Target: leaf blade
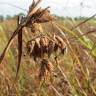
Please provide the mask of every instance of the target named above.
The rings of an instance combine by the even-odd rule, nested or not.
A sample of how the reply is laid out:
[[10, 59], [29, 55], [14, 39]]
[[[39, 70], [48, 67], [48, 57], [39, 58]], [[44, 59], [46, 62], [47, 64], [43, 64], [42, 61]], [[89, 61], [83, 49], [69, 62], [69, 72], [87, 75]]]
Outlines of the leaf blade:
[[19, 72], [21, 62], [22, 54], [22, 28], [18, 34], [18, 62], [17, 67], [16, 78], [16, 80]]

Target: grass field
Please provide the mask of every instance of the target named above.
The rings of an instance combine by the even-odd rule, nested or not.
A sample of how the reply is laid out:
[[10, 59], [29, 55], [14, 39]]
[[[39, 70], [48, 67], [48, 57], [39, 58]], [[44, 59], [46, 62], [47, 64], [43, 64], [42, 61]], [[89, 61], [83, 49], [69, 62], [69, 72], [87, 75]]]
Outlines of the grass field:
[[[55, 32], [60, 35], [61, 35], [62, 31], [66, 36], [64, 37], [66, 44], [67, 42], [67, 52], [63, 55], [61, 55], [58, 59], [59, 64], [57, 66], [57, 63], [53, 60], [54, 55], [52, 55], [51, 59], [50, 59], [54, 68], [53, 72], [52, 72], [50, 80], [48, 79], [46, 82], [42, 81], [40, 82], [38, 78], [38, 74], [40, 65], [38, 63], [34, 62], [33, 58], [29, 58], [29, 56], [23, 56], [26, 52], [25, 48], [26, 46], [25, 45], [28, 40], [33, 37], [33, 33], [30, 33], [26, 32], [30, 29], [22, 30], [25, 31], [23, 35], [23, 53], [21, 65], [19, 74], [17, 82], [14, 82], [16, 72], [17, 56], [18, 53], [17, 48], [17, 38], [15, 38], [1, 65], [0, 66], [0, 96], [96, 96], [96, 50], [95, 46], [96, 40], [96, 36], [95, 32], [82, 36], [82, 34], [84, 34], [89, 31], [96, 29], [95, 25], [96, 21], [92, 20], [88, 21], [88, 22], [83, 24], [79, 27], [74, 30], [70, 30], [81, 21], [79, 21], [69, 20], [65, 19], [64, 21], [59, 21], [61, 20], [54, 21], [58, 24], [59, 28], [55, 26], [50, 22], [46, 24], [42, 24], [45, 33], [49, 34], [49, 35]], [[12, 34], [16, 28], [17, 26], [16, 20], [12, 19], [12, 20], [5, 21], [0, 23], [0, 54], [1, 54], [7, 43]]]

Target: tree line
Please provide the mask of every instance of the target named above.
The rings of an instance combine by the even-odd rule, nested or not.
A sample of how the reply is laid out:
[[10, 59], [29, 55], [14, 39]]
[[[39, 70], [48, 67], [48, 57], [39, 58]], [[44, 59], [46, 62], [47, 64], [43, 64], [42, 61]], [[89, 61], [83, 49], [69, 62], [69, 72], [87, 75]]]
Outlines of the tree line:
[[[71, 17], [65, 16], [67, 17], [62, 16], [58, 16], [54, 14], [53, 15], [60, 20], [66, 20], [64, 19], [73, 20], [71, 19], [78, 20], [84, 20], [88, 18], [89, 17], [80, 17], [82, 16], [76, 17]], [[26, 14], [22, 13], [20, 13], [18, 14], [13, 16], [9, 15], [5, 15], [7, 16], [5, 17], [2, 15], [0, 15], [0, 22], [4, 21], [5, 20], [9, 20], [18, 16], [24, 16]], [[96, 18], [92, 18], [95, 20], [96, 20]]]
[[24, 16], [26, 14], [20, 13], [18, 14], [13, 16], [9, 15], [3, 16], [4, 15], [0, 15], [0, 22], [4, 21], [5, 20], [9, 20], [18, 16]]

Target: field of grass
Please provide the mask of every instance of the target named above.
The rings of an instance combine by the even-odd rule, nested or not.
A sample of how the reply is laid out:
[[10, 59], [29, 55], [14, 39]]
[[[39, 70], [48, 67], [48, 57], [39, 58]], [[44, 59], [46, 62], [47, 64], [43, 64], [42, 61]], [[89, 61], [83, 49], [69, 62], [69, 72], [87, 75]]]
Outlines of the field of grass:
[[[52, 25], [52, 23], [50, 22], [46, 24], [42, 24], [45, 33], [51, 35], [55, 32], [61, 36], [63, 36], [64, 39], [67, 45], [67, 52], [63, 55], [61, 55], [58, 59], [58, 65], [53, 58], [54, 57], [53, 55], [50, 59], [54, 68], [50, 78], [46, 81], [40, 81], [38, 77], [39, 68], [40, 66], [38, 63], [34, 62], [33, 58], [29, 58], [29, 56], [25, 56], [26, 50], [25, 45], [28, 40], [33, 37], [33, 33], [30, 33], [26, 32], [30, 29], [23, 30], [24, 34], [23, 35], [23, 53], [21, 65], [18, 78], [18, 81], [15, 82], [16, 68], [18, 51], [17, 50], [17, 36], [14, 40], [2, 63], [1, 65], [0, 63], [0, 96], [96, 96], [96, 50], [95, 46], [96, 40], [96, 36], [95, 32], [81, 36], [84, 34], [95, 29], [95, 27], [96, 21], [91, 20], [86, 23], [83, 24], [74, 30], [71, 30], [74, 26], [81, 22], [80, 21], [68, 20], [67, 19], [63, 21], [57, 20], [59, 21], [55, 21], [56, 26]], [[1, 54], [7, 43], [12, 34], [16, 28], [17, 27], [16, 20], [12, 19], [14, 20], [5, 21], [0, 23], [0, 54]]]

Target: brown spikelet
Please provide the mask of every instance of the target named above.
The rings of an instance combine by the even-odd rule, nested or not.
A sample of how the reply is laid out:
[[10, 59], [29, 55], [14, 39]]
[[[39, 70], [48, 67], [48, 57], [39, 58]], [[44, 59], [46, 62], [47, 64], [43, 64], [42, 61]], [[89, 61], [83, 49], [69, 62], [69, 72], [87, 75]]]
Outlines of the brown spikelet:
[[36, 38], [38, 39], [35, 39], [35, 41], [38, 47], [40, 48], [40, 38]]
[[32, 24], [31, 28], [31, 32], [34, 33], [39, 32], [43, 32], [43, 29], [41, 24], [35, 23], [33, 24]]
[[35, 42], [34, 47], [31, 53], [31, 56], [34, 58], [35, 62], [37, 58], [42, 56], [41, 51], [40, 45], [38, 41], [37, 43], [36, 39]]
[[34, 33], [36, 32], [35, 24], [32, 24], [31, 28], [31, 32]]
[[51, 21], [55, 19], [56, 18], [50, 15], [50, 11], [48, 10], [46, 10], [43, 15], [39, 18], [38, 18], [36, 22], [39, 23], [43, 23]]
[[32, 4], [30, 5], [28, 14], [29, 16], [33, 14], [37, 11], [37, 8], [38, 4], [43, 0], [36, 0], [38, 1], [33, 0]]
[[41, 46], [48, 46], [49, 42], [48, 38], [44, 36], [45, 37], [40, 38], [40, 42]]
[[57, 43], [60, 49], [61, 49], [61, 52], [63, 55], [66, 48], [66, 44], [62, 38], [60, 36], [56, 35], [55, 38], [57, 41]]
[[55, 42], [54, 42], [51, 40], [50, 39], [48, 46], [48, 56], [49, 58], [54, 51], [55, 46]]
[[48, 47], [49, 41], [47, 37], [44, 37], [40, 38], [40, 41], [41, 49], [43, 53], [47, 53], [48, 51]]
[[54, 46], [54, 52], [58, 51], [59, 48], [57, 39], [55, 38], [56, 36], [54, 33], [53, 39], [55, 43]]
[[59, 47], [57, 43], [55, 43], [54, 50], [54, 52], [58, 51]]
[[[45, 36], [37, 38], [36, 37], [33, 41], [29, 40], [32, 42], [28, 42], [27, 45], [27, 53], [31, 53], [29, 55], [33, 57], [36, 62], [36, 58], [40, 58], [41, 59], [47, 56], [49, 58], [51, 55], [52, 54], [55, 52], [55, 53], [59, 52], [60, 49], [60, 54], [64, 54], [64, 53], [66, 49], [66, 45], [64, 41], [60, 36], [56, 35], [55, 34], [53, 39], [49, 37]], [[34, 40], [34, 44], [33, 42]]]
[[47, 60], [48, 59], [44, 59], [41, 61], [40, 68], [39, 73], [40, 71], [39, 76], [39, 78], [40, 80], [45, 79], [46, 81], [46, 79], [51, 73], [53, 69], [53, 67], [52, 63]]
[[28, 54], [32, 53], [31, 52], [32, 46], [32, 42], [30, 42], [28, 41], [26, 45], [27, 53]]
[[28, 41], [26, 45], [27, 55], [29, 55], [30, 57], [30, 55], [33, 50], [35, 43], [35, 41]]

